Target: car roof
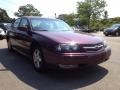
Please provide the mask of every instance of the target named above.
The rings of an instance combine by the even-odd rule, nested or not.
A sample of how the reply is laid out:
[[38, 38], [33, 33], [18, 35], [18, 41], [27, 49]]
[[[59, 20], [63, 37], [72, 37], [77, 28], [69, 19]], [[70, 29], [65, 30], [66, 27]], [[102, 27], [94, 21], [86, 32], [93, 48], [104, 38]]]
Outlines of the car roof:
[[20, 17], [23, 18], [34, 19], [38, 19], [51, 20], [58, 20], [60, 19], [48, 18], [43, 18], [39, 16], [24, 16]]

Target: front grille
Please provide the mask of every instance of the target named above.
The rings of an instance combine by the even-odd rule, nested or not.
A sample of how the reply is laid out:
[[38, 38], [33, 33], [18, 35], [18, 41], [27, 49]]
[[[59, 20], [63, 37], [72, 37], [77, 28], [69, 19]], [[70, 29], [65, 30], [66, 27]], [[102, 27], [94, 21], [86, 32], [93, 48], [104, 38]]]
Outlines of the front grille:
[[81, 48], [83, 48], [85, 52], [93, 52], [98, 51], [102, 49], [103, 49], [104, 46], [103, 43], [98, 43], [100, 44], [89, 45], [85, 45]]

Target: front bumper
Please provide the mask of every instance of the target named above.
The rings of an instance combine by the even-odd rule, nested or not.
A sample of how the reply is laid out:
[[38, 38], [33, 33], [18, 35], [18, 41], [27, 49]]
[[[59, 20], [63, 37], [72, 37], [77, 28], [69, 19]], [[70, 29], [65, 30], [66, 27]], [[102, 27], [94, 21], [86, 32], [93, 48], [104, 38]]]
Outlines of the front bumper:
[[70, 53], [58, 54], [54, 53], [44, 50], [44, 58], [47, 63], [53, 64], [57, 64], [58, 66], [58, 64], [67, 65], [71, 65], [86, 64], [99, 64], [109, 59], [110, 55], [111, 55], [111, 51], [110, 47], [105, 48], [103, 51], [102, 51], [94, 53]]
[[4, 38], [2, 39], [6, 38], [6, 35], [4, 31], [3, 30], [0, 34], [0, 38]]

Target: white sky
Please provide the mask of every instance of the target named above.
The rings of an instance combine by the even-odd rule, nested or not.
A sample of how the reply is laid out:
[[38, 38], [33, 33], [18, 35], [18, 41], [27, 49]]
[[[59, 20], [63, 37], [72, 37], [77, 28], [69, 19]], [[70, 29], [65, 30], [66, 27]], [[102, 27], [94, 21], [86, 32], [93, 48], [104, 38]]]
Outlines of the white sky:
[[[61, 14], [65, 14], [74, 13], [76, 12], [76, 8], [77, 4], [75, 3], [78, 1], [82, 1], [80, 0], [0, 0], [0, 8], [6, 9], [8, 14], [9, 14], [10, 17], [15, 17], [13, 13], [18, 10], [19, 6], [29, 4], [33, 4], [35, 8], [37, 8], [43, 15], [43, 17], [54, 17], [55, 12], [57, 15]], [[115, 17], [120, 17], [120, 12], [118, 11], [120, 7], [120, 0], [106, 0], [107, 4], [106, 10], [108, 10], [108, 13], [110, 18]]]

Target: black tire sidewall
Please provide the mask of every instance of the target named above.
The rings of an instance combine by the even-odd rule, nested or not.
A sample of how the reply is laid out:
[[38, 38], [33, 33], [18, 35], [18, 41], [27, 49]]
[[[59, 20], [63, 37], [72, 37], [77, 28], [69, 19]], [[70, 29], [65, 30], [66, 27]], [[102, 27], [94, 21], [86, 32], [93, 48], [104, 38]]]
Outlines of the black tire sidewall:
[[105, 36], [108, 36], [108, 34], [105, 34]]

